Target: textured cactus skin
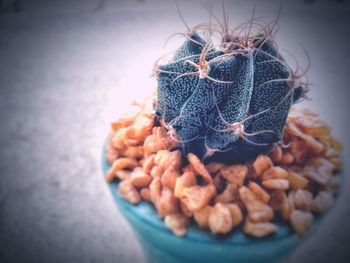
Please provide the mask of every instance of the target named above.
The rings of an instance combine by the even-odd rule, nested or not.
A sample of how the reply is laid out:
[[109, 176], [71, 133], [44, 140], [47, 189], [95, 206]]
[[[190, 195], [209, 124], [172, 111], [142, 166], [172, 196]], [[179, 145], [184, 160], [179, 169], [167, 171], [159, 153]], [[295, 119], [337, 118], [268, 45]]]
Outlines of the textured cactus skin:
[[[208, 75], [213, 78], [224, 81], [236, 81], [233, 83], [223, 84], [214, 82], [206, 78], [199, 78], [196, 88], [191, 97], [186, 102], [181, 109], [182, 118], [180, 118], [174, 123], [174, 127], [180, 137], [185, 140], [189, 140], [202, 132], [211, 132], [204, 128], [209, 125], [217, 129], [224, 127], [217, 119], [217, 112], [211, 112], [215, 107], [215, 103], [218, 103], [223, 110], [222, 115], [230, 120], [233, 117], [238, 118], [245, 115], [249, 111], [246, 103], [247, 98], [251, 95], [252, 87], [252, 74], [247, 74], [248, 71], [252, 72], [252, 54], [251, 54], [245, 58], [233, 57], [221, 63], [218, 61], [212, 60], [209, 64], [210, 71]], [[237, 140], [237, 136], [231, 133], [222, 134], [218, 139], [225, 140], [224, 145]], [[188, 133], [190, 122], [192, 127], [190, 134]], [[214, 136], [208, 136], [208, 138], [214, 139]], [[198, 123], [198, 126], [193, 125], [193, 123]], [[199, 123], [194, 120], [201, 120]], [[240, 79], [240, 83], [235, 80]], [[214, 142], [213, 146], [217, 145]], [[243, 83], [243, 85], [238, 84]], [[250, 88], [245, 87], [250, 86]]]
[[279, 62], [267, 62], [277, 55], [278, 57], [277, 51], [268, 42], [256, 54], [254, 64], [254, 90], [251, 99], [249, 115], [253, 115], [266, 110], [270, 108], [271, 110], [256, 117], [246, 126], [247, 132], [254, 132], [271, 129], [276, 131], [276, 134], [266, 134], [263, 136], [256, 136], [253, 140], [258, 142], [273, 141], [277, 140], [276, 136], [282, 133], [283, 127], [291, 105], [294, 92], [286, 81], [269, 83], [268, 81], [288, 78], [290, 74], [289, 70]]
[[182, 47], [178, 48], [172, 59], [172, 61], [176, 61], [183, 58], [189, 57], [195, 55], [199, 55], [202, 51], [203, 48], [205, 44], [205, 40], [196, 33], [190, 33], [188, 36], [189, 39], [184, 42], [181, 46]]
[[[179, 75], [175, 74], [166, 73], [160, 72], [158, 78], [158, 86], [157, 113], [164, 118], [165, 122], [170, 122], [175, 118], [180, 115], [181, 108], [192, 94], [196, 88], [198, 83], [198, 77], [194, 76], [188, 76], [180, 78], [174, 81], [174, 79]], [[194, 72], [196, 69], [189, 64], [185, 63], [186, 59], [190, 60], [198, 64], [199, 59], [199, 55], [193, 55], [188, 57], [177, 60], [166, 65], [160, 66], [161, 70], [180, 73]], [[205, 59], [210, 60], [215, 57], [222, 54], [221, 52], [217, 51], [209, 52]]]
[[[224, 59], [217, 57], [224, 54], [222, 51], [212, 49], [206, 56], [209, 68], [208, 74], [213, 80], [195, 75], [178, 76], [185, 73], [196, 72], [196, 68], [184, 61], [191, 60], [197, 64], [205, 42], [198, 34], [192, 34], [193, 39], [201, 44], [188, 40], [178, 49], [173, 58], [168, 64], [159, 67], [166, 72], [158, 73], [158, 87], [156, 112], [160, 119], [169, 125], [183, 144], [184, 153], [192, 152], [204, 160], [217, 160], [229, 162], [241, 162], [253, 158], [257, 155], [266, 151], [274, 144], [280, 141], [289, 110], [293, 103], [298, 100], [304, 91], [304, 86], [290, 87], [291, 83], [285, 80], [293, 73], [284, 65], [282, 57], [270, 41], [264, 41], [263, 44], [245, 52], [231, 55]], [[244, 132], [250, 135], [242, 135], [230, 130], [230, 124], [243, 122]], [[270, 131], [255, 135], [251, 134], [262, 131]]]

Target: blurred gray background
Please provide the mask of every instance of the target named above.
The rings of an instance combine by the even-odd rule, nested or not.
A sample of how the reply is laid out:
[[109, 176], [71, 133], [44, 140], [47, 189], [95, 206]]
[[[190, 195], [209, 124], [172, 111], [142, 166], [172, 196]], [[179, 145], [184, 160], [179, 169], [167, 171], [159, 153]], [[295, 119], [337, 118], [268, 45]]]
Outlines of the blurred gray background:
[[[0, 262], [144, 262], [144, 258], [128, 224], [118, 211], [101, 173], [100, 161], [102, 145], [109, 129], [109, 123], [127, 110], [132, 99], [141, 99], [151, 93], [156, 84], [155, 79], [150, 78], [152, 64], [157, 57], [177, 46], [183, 39], [175, 37], [164, 50], [165, 39], [174, 32], [184, 32], [185, 28], [177, 15], [173, 1], [158, 1], [66, 0], [56, 1], [34, 0], [2, 0], [0, 11]], [[284, 8], [280, 20], [280, 29], [277, 40], [281, 47], [295, 54], [301, 65], [306, 65], [306, 57], [298, 43], [302, 43], [309, 53], [312, 61], [309, 77], [314, 86], [310, 94], [312, 100], [301, 105], [310, 107], [321, 114], [322, 118], [331, 124], [334, 134], [343, 141], [345, 148], [343, 156], [348, 171], [349, 150], [349, 57], [349, 4], [345, 1], [284, 1]], [[289, 258], [288, 262], [348, 262], [350, 239], [349, 219], [350, 215], [350, 182], [347, 178], [340, 198], [316, 234], [308, 240]], [[231, 20], [231, 25], [250, 18], [254, 1], [226, 1], [226, 8]], [[202, 7], [202, 1], [179, 1], [185, 19], [191, 24], [208, 21], [208, 14]], [[257, 0], [256, 14], [272, 20], [277, 14], [279, 1]], [[212, 1], [214, 12], [221, 16], [221, 1]], [[292, 65], [293, 60], [285, 55]]]

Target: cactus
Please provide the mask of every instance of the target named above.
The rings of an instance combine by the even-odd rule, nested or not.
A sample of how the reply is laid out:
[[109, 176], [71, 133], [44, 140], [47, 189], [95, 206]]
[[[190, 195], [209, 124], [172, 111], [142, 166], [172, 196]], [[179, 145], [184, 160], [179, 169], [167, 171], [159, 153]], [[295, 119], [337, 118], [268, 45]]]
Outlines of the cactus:
[[[265, 152], [276, 143], [281, 143], [285, 122], [291, 106], [305, 96], [308, 89], [308, 83], [301, 81], [306, 71], [299, 75], [298, 70], [293, 71], [279, 52], [273, 38], [276, 22], [255, 28], [254, 17], [248, 23], [243, 24], [244, 34], [235, 34], [235, 30], [228, 30], [227, 23], [221, 24], [221, 42], [215, 46], [211, 40], [204, 40], [197, 31], [190, 30], [184, 43], [175, 53], [169, 63], [156, 66], [158, 86], [157, 95], [156, 114], [161, 124], [167, 128], [173, 139], [182, 143], [184, 153], [193, 152], [203, 160], [217, 160], [231, 162], [239, 162], [248, 160], [261, 153]], [[211, 34], [213, 30], [218, 31], [218, 27], [211, 26], [206, 28]]]

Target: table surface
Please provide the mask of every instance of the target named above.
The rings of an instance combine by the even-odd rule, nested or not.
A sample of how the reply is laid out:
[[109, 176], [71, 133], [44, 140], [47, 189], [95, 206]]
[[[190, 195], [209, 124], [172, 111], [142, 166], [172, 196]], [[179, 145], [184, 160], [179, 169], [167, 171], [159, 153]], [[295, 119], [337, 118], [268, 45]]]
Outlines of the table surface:
[[[175, 10], [173, 2], [157, 2], [153, 0], [124, 2], [108, 0], [45, 1], [41, 0], [20, 1], [20, 12], [12, 12], [11, 1], [4, 1], [0, 14], [0, 243], [0, 262], [144, 262], [144, 258], [129, 226], [117, 209], [101, 173], [100, 159], [102, 146], [109, 129], [109, 123], [128, 110], [132, 99], [141, 99], [151, 93], [157, 81], [149, 77], [154, 59], [180, 44], [181, 38], [173, 38], [164, 50], [164, 42], [171, 33], [185, 30]], [[310, 93], [312, 100], [301, 104], [316, 110], [332, 127], [334, 133], [345, 145], [344, 161], [349, 160], [348, 113], [348, 73], [350, 65], [348, 43], [350, 31], [348, 15], [349, 5], [325, 0], [309, 4], [299, 1], [291, 2], [285, 1], [280, 20], [280, 30], [277, 36], [278, 43], [297, 57], [302, 65], [307, 65], [306, 56], [298, 43], [302, 43], [313, 61], [308, 77], [314, 85]], [[347, 178], [340, 200], [324, 221], [319, 231], [292, 255], [287, 262], [345, 262], [350, 255], [350, 228], [347, 221], [350, 216], [349, 195], [350, 182]], [[253, 6], [253, 1], [237, 0], [226, 4], [232, 24], [250, 18]], [[209, 15], [201, 6], [203, 2], [191, 1], [187, 3], [180, 1], [184, 16], [189, 24], [207, 21]], [[257, 1], [256, 14], [272, 19], [277, 13], [279, 1]], [[214, 11], [220, 15], [220, 0], [213, 3]], [[292, 58], [286, 54], [287, 61], [294, 63]]]

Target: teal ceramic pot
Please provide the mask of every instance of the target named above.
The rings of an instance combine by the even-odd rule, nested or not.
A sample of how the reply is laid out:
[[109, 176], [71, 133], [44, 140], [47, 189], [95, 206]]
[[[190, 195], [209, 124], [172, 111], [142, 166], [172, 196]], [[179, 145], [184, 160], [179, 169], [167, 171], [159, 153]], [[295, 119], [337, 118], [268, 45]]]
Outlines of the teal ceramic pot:
[[[252, 238], [247, 236], [238, 228], [229, 235], [221, 236], [214, 236], [207, 230], [198, 228], [194, 223], [191, 224], [185, 237], [176, 237], [170, 230], [165, 227], [164, 223], [158, 216], [153, 206], [147, 202], [142, 202], [134, 206], [121, 198], [117, 189], [118, 183], [114, 182], [108, 185], [120, 210], [132, 227], [143, 249], [148, 262], [153, 263], [202, 263], [217, 262], [224, 263], [229, 262], [246, 263], [250, 262], [259, 263], [266, 263], [281, 262], [290, 255], [293, 250], [309, 236], [314, 232], [322, 220], [322, 217], [318, 217], [312, 227], [303, 239], [298, 238], [287, 224], [283, 224], [279, 225], [279, 230], [276, 235], [260, 239]], [[103, 151], [102, 164], [104, 174], [106, 174], [109, 168], [109, 164], [105, 159], [105, 151]]]

